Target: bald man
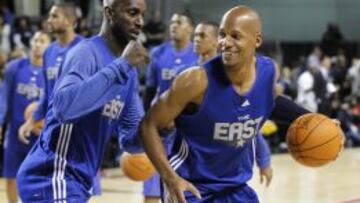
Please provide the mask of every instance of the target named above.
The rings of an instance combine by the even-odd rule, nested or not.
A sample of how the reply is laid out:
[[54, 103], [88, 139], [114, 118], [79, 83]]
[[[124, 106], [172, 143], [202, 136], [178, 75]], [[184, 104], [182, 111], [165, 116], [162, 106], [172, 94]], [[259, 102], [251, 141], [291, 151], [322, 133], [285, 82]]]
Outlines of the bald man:
[[[165, 94], [150, 108], [141, 125], [141, 137], [145, 150], [159, 172], [164, 184], [162, 197], [164, 202], [244, 202], [248, 203], [259, 202], [256, 194], [246, 183], [251, 179], [255, 152], [255, 142], [259, 134], [259, 130], [271, 113], [275, 109], [275, 100], [278, 101], [275, 89], [276, 73], [273, 60], [267, 57], [256, 55], [256, 49], [261, 45], [262, 39], [260, 17], [256, 12], [245, 6], [231, 8], [223, 17], [220, 26], [218, 39], [220, 55], [212, 59], [201, 66], [196, 66], [181, 73], [175, 80], [169, 91]], [[177, 128], [175, 142], [168, 158], [157, 130], [165, 128], [173, 119]], [[291, 122], [299, 116], [308, 112], [281, 98], [281, 116]]]
[[17, 176], [18, 188], [22, 202], [69, 202], [80, 203], [87, 202], [93, 192], [93, 178], [98, 171], [103, 154], [111, 135], [116, 133], [120, 137], [128, 137], [137, 132], [138, 126], [144, 112], [138, 93], [138, 80], [135, 66], [144, 63], [148, 56], [145, 49], [135, 41], [143, 25], [143, 16], [146, 9], [146, 4], [144, 0], [108, 0], [104, 2], [102, 27], [98, 35], [82, 41], [69, 51], [61, 67], [61, 73], [56, 83], [50, 100], [44, 128], [41, 135], [21, 166]]

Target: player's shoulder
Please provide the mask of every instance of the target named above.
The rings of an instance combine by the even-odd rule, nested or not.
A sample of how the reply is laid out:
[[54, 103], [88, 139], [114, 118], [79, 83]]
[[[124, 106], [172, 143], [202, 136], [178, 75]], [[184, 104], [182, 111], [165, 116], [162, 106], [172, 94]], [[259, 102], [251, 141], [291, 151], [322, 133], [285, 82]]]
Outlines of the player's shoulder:
[[6, 66], [6, 71], [15, 71], [19, 69], [20, 67], [21, 69], [22, 64], [28, 63], [29, 61], [29, 59], [24, 57], [25, 58], [20, 58], [12, 60], [9, 62], [8, 63]]
[[79, 58], [84, 59], [82, 60], [88, 59], [94, 54], [94, 50], [96, 50], [96, 44], [92, 41], [95, 41], [91, 38], [87, 39], [85, 39], [78, 42], [74, 47], [69, 50], [67, 54], [67, 58]]
[[171, 42], [165, 42], [155, 47], [150, 50], [150, 56], [153, 57], [159, 57], [157, 56], [161, 55], [169, 50], [170, 47], [171, 49]]
[[206, 71], [203, 66], [193, 66], [189, 68], [188, 68], [179, 74], [176, 78], [174, 82], [174, 84], [175, 82], [178, 86], [187, 88], [190, 90], [198, 89], [199, 90], [206, 89], [208, 82], [207, 74]]
[[270, 57], [259, 54], [257, 56], [257, 60], [259, 60], [259, 63], [263, 66], [270, 66], [275, 67], [275, 60]]
[[274, 65], [275, 62], [274, 59], [271, 58], [271, 57], [260, 54], [257, 55], [257, 60], [259, 60], [262, 64], [267, 65]]

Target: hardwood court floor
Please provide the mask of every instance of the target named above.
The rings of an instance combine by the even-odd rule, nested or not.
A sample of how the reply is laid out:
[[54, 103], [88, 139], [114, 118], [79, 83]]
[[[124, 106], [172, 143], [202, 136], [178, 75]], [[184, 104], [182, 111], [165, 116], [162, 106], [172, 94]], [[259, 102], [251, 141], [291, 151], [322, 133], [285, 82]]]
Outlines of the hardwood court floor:
[[[274, 170], [274, 176], [272, 184], [267, 188], [259, 183], [258, 169], [255, 169], [254, 177], [250, 183], [258, 193], [261, 202], [268, 203], [360, 203], [360, 149], [346, 149], [341, 155], [337, 161], [320, 168], [307, 168], [300, 165], [291, 159], [290, 154], [274, 155], [272, 159], [272, 163]], [[131, 181], [123, 177], [119, 169], [113, 169], [106, 172], [108, 177], [104, 177], [102, 180], [103, 193], [101, 197], [95, 197], [90, 200], [90, 203], [143, 203], [142, 191], [142, 187], [141, 183]], [[0, 202], [5, 202], [4, 180], [0, 180]]]

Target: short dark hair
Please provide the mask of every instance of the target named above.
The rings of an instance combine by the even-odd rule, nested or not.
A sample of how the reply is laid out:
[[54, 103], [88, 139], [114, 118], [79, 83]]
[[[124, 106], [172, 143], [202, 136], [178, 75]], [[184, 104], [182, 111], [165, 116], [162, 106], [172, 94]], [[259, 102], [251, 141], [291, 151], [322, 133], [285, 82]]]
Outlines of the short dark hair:
[[189, 24], [193, 27], [195, 26], [195, 23], [193, 18], [191, 14], [188, 10], [180, 12], [175, 12], [173, 15], [177, 14], [178, 15], [186, 17], [187, 20]]
[[215, 35], [217, 36], [218, 34], [219, 27], [218, 23], [211, 21], [203, 21], [198, 24], [208, 25], [206, 26], [211, 26], [213, 29]]
[[70, 2], [59, 2], [52, 5], [60, 8], [61, 8], [64, 14], [67, 18], [70, 18], [74, 20], [75, 23], [77, 19], [76, 9], [76, 5], [74, 3]]

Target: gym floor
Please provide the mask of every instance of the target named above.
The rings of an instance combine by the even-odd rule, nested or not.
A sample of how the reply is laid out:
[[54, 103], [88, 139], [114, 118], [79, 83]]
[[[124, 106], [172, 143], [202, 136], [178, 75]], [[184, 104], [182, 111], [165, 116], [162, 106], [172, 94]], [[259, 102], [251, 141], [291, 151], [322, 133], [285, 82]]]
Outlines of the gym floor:
[[[352, 149], [344, 150], [338, 159], [334, 162], [320, 168], [309, 168], [302, 166], [294, 161], [289, 154], [274, 155], [272, 159], [272, 164], [274, 171], [274, 176], [271, 185], [267, 188], [259, 183], [258, 169], [256, 167], [253, 179], [249, 184], [259, 193], [260, 202], [269, 203], [360, 203], [360, 195], [359, 191], [360, 185], [360, 149]], [[113, 169], [105, 171], [102, 180], [103, 195], [99, 197], [95, 197], [90, 200], [90, 203], [143, 203], [142, 190], [142, 184], [139, 182], [133, 182], [124, 177], [119, 169]], [[0, 179], [0, 202], [5, 202], [5, 195], [4, 180]]]

